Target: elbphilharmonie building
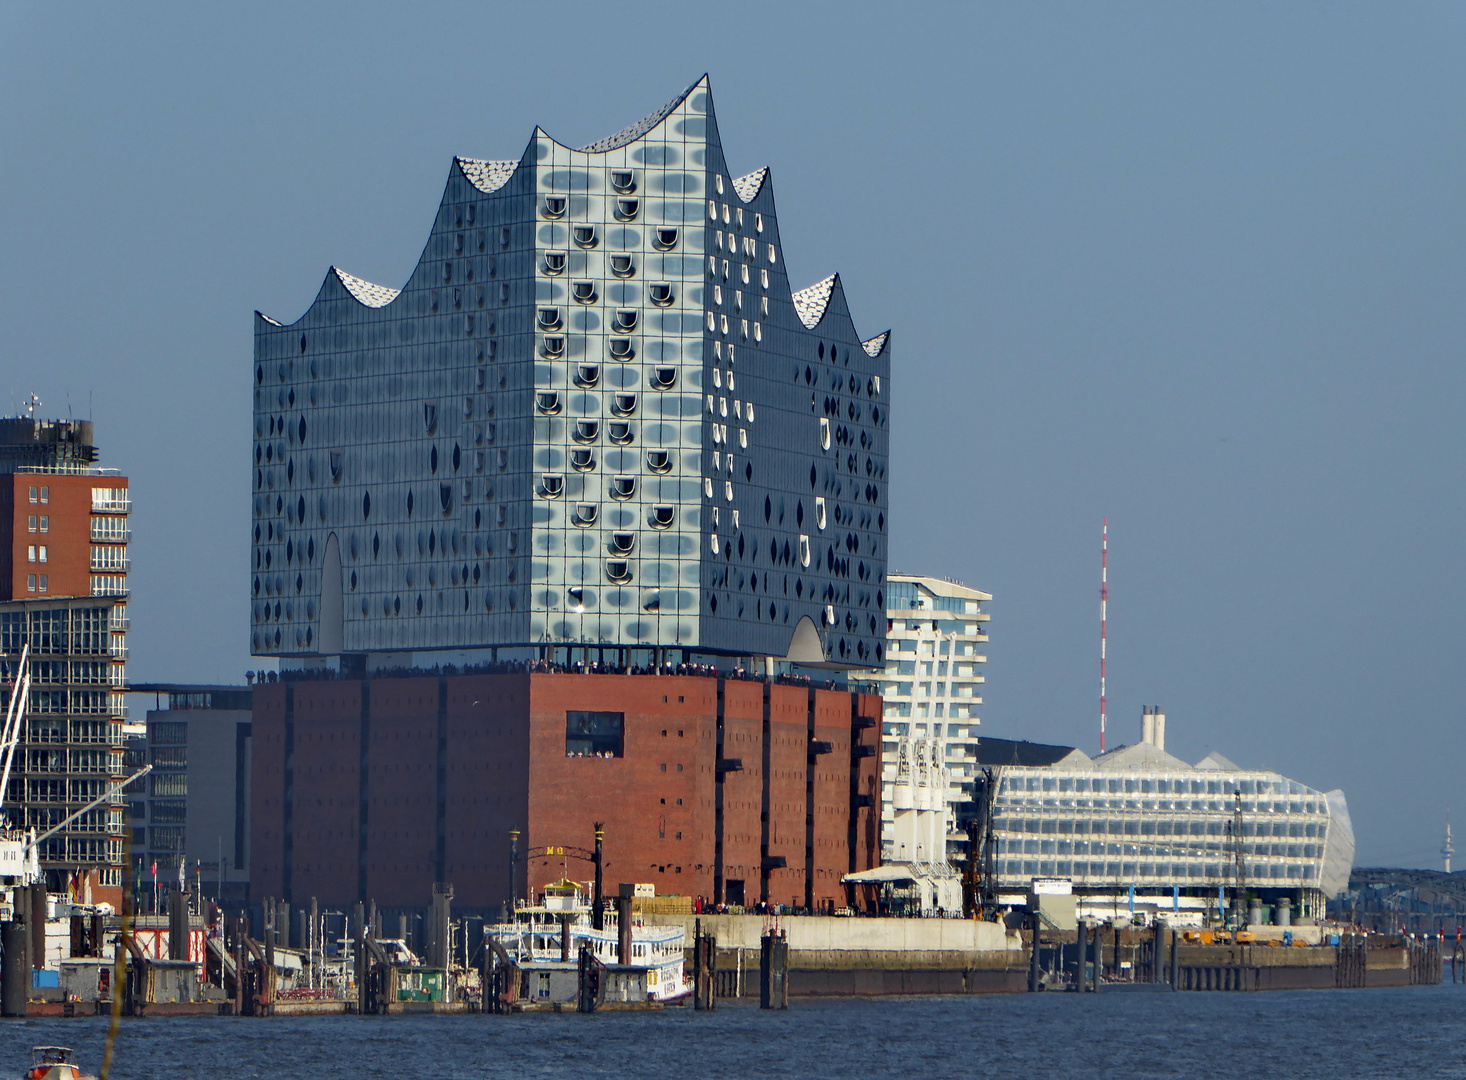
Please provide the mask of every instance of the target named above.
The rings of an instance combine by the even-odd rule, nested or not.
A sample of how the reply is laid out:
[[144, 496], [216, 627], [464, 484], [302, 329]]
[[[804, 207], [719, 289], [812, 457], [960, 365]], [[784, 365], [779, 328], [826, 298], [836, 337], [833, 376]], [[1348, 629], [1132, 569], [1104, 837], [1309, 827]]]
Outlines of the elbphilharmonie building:
[[857, 334], [837, 275], [796, 290], [787, 276], [769, 169], [738, 174], [725, 159], [706, 77], [639, 123], [577, 150], [537, 129], [518, 160], [455, 159], [420, 263], [401, 287], [373, 284], [333, 267], [307, 311], [291, 323], [255, 316], [251, 646], [254, 655], [302, 658], [514, 646], [682, 650], [682, 655], [769, 656], [844, 668], [884, 665], [890, 339]]

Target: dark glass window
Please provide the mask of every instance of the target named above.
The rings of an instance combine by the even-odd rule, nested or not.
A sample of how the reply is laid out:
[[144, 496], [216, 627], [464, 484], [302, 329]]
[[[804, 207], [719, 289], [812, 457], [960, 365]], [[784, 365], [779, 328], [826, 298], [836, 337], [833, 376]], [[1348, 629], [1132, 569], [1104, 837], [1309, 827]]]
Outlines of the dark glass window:
[[624, 757], [624, 713], [611, 712], [568, 711], [566, 715], [566, 756], [601, 756]]

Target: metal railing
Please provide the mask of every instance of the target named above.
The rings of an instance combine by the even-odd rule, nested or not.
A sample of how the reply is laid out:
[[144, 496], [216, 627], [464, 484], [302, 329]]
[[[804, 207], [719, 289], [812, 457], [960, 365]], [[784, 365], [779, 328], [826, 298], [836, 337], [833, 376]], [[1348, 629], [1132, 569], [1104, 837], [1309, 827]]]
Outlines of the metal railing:
[[94, 542], [103, 543], [126, 544], [131, 542], [131, 529], [124, 524], [121, 528], [113, 527], [116, 518], [93, 518], [90, 528], [90, 540]]
[[90, 571], [100, 573], [127, 573], [130, 569], [130, 556], [125, 553], [120, 556], [108, 559], [99, 557], [98, 549], [94, 549], [91, 554], [90, 565]]

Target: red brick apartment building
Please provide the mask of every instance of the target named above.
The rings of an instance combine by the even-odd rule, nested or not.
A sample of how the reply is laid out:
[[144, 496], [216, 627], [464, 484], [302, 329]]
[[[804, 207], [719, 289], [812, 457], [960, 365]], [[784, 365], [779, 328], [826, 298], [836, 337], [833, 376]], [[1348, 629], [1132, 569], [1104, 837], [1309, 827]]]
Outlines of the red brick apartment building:
[[[126, 476], [98, 465], [91, 421], [43, 420], [29, 416], [0, 418], [0, 707], [6, 706], [22, 650], [30, 647], [32, 686], [25, 725], [4, 800], [13, 821], [44, 834], [124, 778], [123, 759], [125, 706], [130, 493]], [[113, 795], [40, 843], [40, 863], [53, 892], [73, 888], [116, 903], [121, 899], [123, 797]]]
[[252, 896], [337, 905], [369, 900], [385, 907], [424, 905], [435, 881], [453, 884], [456, 906], [489, 909], [506, 902], [511, 892], [511, 829], [520, 831], [513, 890], [522, 898], [563, 877], [587, 881], [592, 865], [571, 855], [546, 855], [546, 848], [590, 849], [596, 821], [604, 823], [605, 881], [654, 883], [658, 892], [751, 904], [761, 900], [817, 909], [849, 903], [841, 876], [876, 865], [879, 856], [880, 698], [786, 683], [697, 676], [534, 673], [433, 675], [270, 683], [254, 690]]

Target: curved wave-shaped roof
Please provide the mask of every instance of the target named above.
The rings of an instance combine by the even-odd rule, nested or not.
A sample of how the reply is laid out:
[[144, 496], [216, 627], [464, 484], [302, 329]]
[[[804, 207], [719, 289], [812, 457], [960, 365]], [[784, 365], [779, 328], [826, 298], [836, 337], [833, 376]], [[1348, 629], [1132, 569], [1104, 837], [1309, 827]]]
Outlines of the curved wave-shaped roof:
[[346, 289], [354, 298], [365, 306], [373, 308], [384, 307], [397, 297], [401, 290], [375, 284], [359, 278], [333, 266], [332, 270]]
[[889, 335], [890, 331], [886, 331], [872, 338], [862, 342], [862, 346], [868, 355], [873, 358], [879, 355], [884, 347]]
[[828, 277], [807, 287], [794, 292], [792, 298], [796, 312], [806, 329], [813, 329], [822, 319], [831, 297], [838, 274], [833, 274]]
[[480, 191], [487, 194], [497, 190], [507, 182], [518, 167], [519, 161], [485, 160], [455, 157], [455, 161], [465, 177]]
[[671, 101], [645, 118], [601, 140], [580, 148], [580, 152], [595, 153], [604, 153], [626, 146], [645, 135], [659, 124], [699, 86], [706, 82], [708, 76], [705, 74]]
[[769, 172], [769, 167], [765, 166], [733, 181], [733, 187], [742, 202], [748, 203], [756, 196], [762, 187]]

